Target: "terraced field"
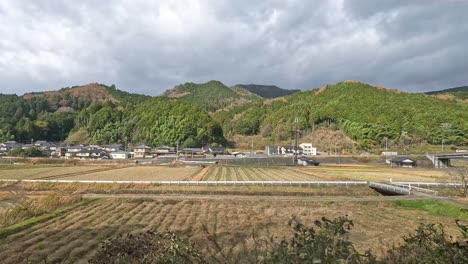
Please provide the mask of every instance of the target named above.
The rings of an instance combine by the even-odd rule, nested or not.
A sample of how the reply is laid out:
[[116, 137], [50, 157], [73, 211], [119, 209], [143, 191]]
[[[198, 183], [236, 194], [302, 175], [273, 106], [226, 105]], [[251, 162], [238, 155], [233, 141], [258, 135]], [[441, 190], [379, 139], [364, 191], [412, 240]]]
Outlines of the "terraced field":
[[315, 181], [324, 180], [322, 178], [297, 171], [291, 168], [279, 167], [239, 167], [217, 166], [213, 166], [203, 178], [202, 180], [207, 181]]
[[354, 220], [355, 228], [351, 233], [351, 238], [360, 250], [370, 247], [378, 251], [381, 244], [398, 242], [402, 235], [415, 229], [420, 222], [440, 222], [449, 227], [449, 232], [455, 232], [453, 220], [449, 217], [435, 216], [423, 211], [402, 209], [387, 202], [365, 202], [361, 203], [343, 202], [328, 203], [314, 202], [259, 201], [219, 200], [162, 200], [140, 199], [113, 199], [109, 198], [93, 202], [75, 209], [65, 215], [54, 218], [7, 237], [0, 245], [0, 257], [3, 263], [36, 263], [40, 262], [55, 263], [69, 262], [84, 263], [95, 253], [101, 241], [123, 232], [136, 232], [152, 229], [161, 231], [170, 230], [190, 239], [196, 246], [208, 254], [221, 255], [214, 249], [213, 240], [223, 247], [223, 251], [230, 259], [239, 260], [248, 256], [253, 248], [252, 232], [259, 238], [270, 238], [274, 233], [274, 241], [290, 237], [291, 231], [286, 222], [294, 216], [311, 225], [314, 220], [324, 216], [331, 218], [347, 214]]

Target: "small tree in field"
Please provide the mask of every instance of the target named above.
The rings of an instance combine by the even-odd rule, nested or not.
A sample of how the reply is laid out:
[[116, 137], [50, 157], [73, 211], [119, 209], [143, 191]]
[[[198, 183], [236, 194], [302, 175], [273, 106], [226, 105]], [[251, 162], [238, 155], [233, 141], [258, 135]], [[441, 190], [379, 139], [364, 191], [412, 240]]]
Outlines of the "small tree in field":
[[450, 169], [449, 174], [453, 181], [457, 183], [461, 184], [460, 190], [461, 194], [464, 197], [468, 197], [468, 167], [456, 167], [458, 168], [454, 168]]

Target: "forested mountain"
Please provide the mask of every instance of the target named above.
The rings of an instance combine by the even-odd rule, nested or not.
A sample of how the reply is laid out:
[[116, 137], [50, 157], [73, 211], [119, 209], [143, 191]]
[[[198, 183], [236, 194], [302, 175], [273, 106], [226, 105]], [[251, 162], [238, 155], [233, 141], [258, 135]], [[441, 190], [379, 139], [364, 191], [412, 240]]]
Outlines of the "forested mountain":
[[278, 100], [246, 109], [236, 119], [234, 123], [239, 124], [238, 129], [223, 127], [227, 129], [233, 129], [235, 133], [253, 134], [260, 133], [265, 137], [281, 140], [292, 138], [295, 124], [293, 124], [295, 117], [299, 118], [299, 131], [310, 131], [314, 125], [325, 123], [344, 132], [352, 138], [356, 140], [363, 149], [367, 149], [381, 145], [385, 138], [395, 142], [401, 142], [408, 144], [424, 141], [434, 144], [440, 144], [443, 139], [446, 144], [468, 145], [468, 105], [451, 101], [442, 100], [421, 94], [411, 94], [389, 89], [375, 87], [355, 81], [350, 81], [328, 86], [320, 89], [300, 92], [284, 98], [286, 100]]
[[263, 85], [249, 84], [247, 85], [239, 84], [234, 87], [239, 87], [264, 98], [275, 98], [290, 95], [301, 91], [299, 90], [293, 90], [283, 89], [273, 85]]
[[[264, 99], [241, 87], [228, 87], [216, 80], [203, 84], [185, 83], [165, 92], [163, 96], [153, 97], [131, 94], [118, 90], [113, 86], [94, 84], [62, 89], [54, 92], [34, 93], [22, 96], [12, 95], [0, 95], [0, 141], [11, 139], [21, 141], [40, 140], [61, 141], [67, 138], [74, 143], [144, 143], [154, 145], [164, 144], [190, 147], [210, 143], [226, 144], [225, 135], [231, 140], [233, 135], [256, 135], [268, 142], [286, 141], [293, 138], [295, 125], [301, 134], [306, 134], [321, 126], [340, 131], [353, 140], [363, 149], [371, 149], [381, 146], [385, 140], [406, 145], [422, 143], [468, 145], [468, 104], [454, 100], [443, 100], [426, 94], [414, 94], [372, 86], [354, 81], [346, 81], [318, 89], [298, 92], [288, 96], [272, 99]], [[293, 124], [295, 117], [299, 120], [299, 124]], [[460, 92], [460, 90], [452, 90], [448, 92]]]
[[453, 99], [464, 100], [468, 100], [468, 86], [463, 86], [459, 87], [452, 88], [436, 91], [426, 92], [426, 94], [435, 96], [442, 99]]
[[232, 89], [229, 87], [218, 81], [210, 81], [202, 84], [188, 83], [182, 84], [177, 86], [172, 89], [166, 91], [163, 96], [171, 98], [176, 98], [181, 101], [197, 104], [210, 113], [220, 109], [241, 105], [260, 99], [259, 97], [243, 89]]
[[29, 93], [22, 96], [0, 94], [0, 141], [11, 139], [24, 142], [25, 141], [44, 139], [52, 141], [59, 141], [65, 139], [74, 127], [80, 112], [89, 107], [99, 105], [110, 102], [121, 107], [144, 100], [149, 97], [144, 95], [132, 94], [118, 90], [114, 85], [110, 86], [95, 83], [86, 85], [63, 88], [56, 91]]

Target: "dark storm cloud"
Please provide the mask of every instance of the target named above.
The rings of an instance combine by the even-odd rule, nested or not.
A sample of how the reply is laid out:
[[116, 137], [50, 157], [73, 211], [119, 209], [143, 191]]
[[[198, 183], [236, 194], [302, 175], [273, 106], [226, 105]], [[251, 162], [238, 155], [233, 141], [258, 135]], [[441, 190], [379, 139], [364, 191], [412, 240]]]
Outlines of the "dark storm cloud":
[[353, 79], [408, 91], [423, 91], [467, 84], [467, 67], [468, 25], [465, 15], [468, 10], [467, 1], [376, 1], [372, 0], [290, 1], [218, 1], [214, 0], [140, 1], [123, 0], [117, 1], [26, 1], [13, 0], [0, 2], [0, 93], [20, 93], [95, 82], [117, 85], [119, 89], [155, 95], [180, 83], [189, 81], [200, 82], [216, 79], [230, 85], [241, 83], [275, 84], [287, 88], [309, 89], [344, 80]]

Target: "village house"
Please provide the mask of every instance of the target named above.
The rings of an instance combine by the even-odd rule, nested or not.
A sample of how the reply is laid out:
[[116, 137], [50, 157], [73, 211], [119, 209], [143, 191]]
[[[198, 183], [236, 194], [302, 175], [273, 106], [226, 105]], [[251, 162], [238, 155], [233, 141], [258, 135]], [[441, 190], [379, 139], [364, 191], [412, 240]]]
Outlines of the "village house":
[[155, 149], [155, 153], [159, 155], [165, 155], [172, 154], [176, 154], [176, 149], [175, 147], [165, 146], [167, 145], [163, 145], [156, 148]]
[[301, 147], [303, 151], [303, 155], [308, 156], [313, 156], [317, 155], [317, 148], [313, 147], [312, 144], [313, 143], [301, 143], [299, 146]]
[[24, 150], [26, 150], [33, 147], [35, 146], [32, 144], [23, 144], [21, 148]]
[[13, 149], [20, 148], [22, 147], [22, 144], [15, 141], [7, 141], [0, 144], [0, 150], [1, 152], [5, 152], [9, 151]]
[[108, 144], [110, 145], [106, 145], [102, 146], [102, 149], [108, 152], [119, 152], [124, 150], [124, 146], [121, 144]]
[[280, 154], [285, 155], [294, 155], [296, 154], [301, 156], [303, 151], [301, 147], [289, 146], [281, 146], [280, 149]]
[[215, 156], [220, 154], [224, 154], [225, 150], [225, 148], [221, 146], [219, 147], [214, 147], [209, 144], [202, 147], [203, 152], [208, 155], [211, 155]]
[[188, 157], [205, 157], [205, 155], [204, 151], [200, 148], [183, 148], [179, 153], [179, 155], [182, 155]]
[[83, 146], [79, 145], [78, 146], [74, 146], [62, 147], [57, 151], [57, 155], [61, 157], [63, 152], [63, 156], [68, 159], [73, 158], [77, 155], [76, 154], [84, 149]]
[[148, 146], [144, 145], [141, 145], [134, 148], [134, 158], [152, 158], [151, 151], [152, 148]]
[[104, 148], [100, 147], [102, 146], [96, 145], [91, 144], [91, 145], [84, 146], [82, 147], [88, 150], [101, 150]]
[[58, 147], [54, 144], [50, 142], [44, 141], [40, 140], [42, 141], [38, 141], [34, 142], [34, 146], [39, 149], [43, 151], [55, 151], [57, 148]]
[[75, 153], [75, 157], [81, 159], [109, 159], [109, 156], [107, 152], [103, 150], [97, 149], [83, 149], [80, 151]]
[[280, 147], [278, 146], [269, 146], [269, 145], [265, 147], [265, 151], [266, 155], [270, 156], [271, 155], [280, 155]]
[[130, 156], [128, 152], [123, 151], [119, 151], [117, 152], [113, 152], [109, 153], [111, 158], [114, 159], [128, 159]]

